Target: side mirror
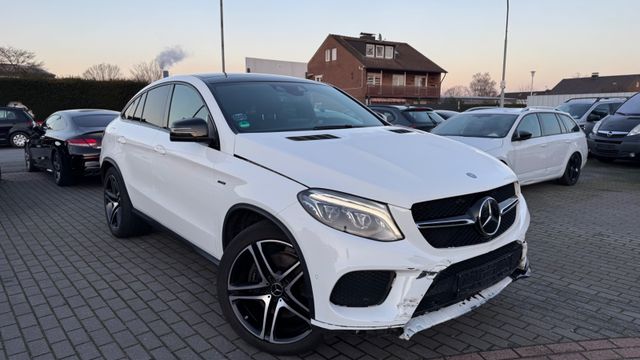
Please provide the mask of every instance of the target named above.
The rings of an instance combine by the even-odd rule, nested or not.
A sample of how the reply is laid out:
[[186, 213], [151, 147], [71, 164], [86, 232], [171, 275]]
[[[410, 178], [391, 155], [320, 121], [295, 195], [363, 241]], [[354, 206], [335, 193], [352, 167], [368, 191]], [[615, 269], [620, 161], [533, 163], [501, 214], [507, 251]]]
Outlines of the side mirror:
[[213, 136], [210, 136], [209, 125], [206, 120], [199, 118], [194, 118], [190, 119], [175, 121], [170, 129], [170, 141], [181, 142], [206, 142], [210, 143], [214, 140]]
[[516, 131], [513, 136], [512, 139], [514, 141], [521, 141], [529, 139], [532, 137], [532, 133], [531, 133], [527, 131]]

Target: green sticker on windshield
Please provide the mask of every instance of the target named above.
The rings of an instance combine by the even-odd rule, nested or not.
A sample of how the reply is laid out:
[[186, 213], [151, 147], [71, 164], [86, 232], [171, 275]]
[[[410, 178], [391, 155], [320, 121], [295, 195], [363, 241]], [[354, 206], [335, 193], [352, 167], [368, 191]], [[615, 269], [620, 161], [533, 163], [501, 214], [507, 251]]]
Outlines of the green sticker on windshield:
[[250, 122], [246, 121], [241, 121], [237, 124], [241, 127], [239, 128], [249, 128], [250, 126]]

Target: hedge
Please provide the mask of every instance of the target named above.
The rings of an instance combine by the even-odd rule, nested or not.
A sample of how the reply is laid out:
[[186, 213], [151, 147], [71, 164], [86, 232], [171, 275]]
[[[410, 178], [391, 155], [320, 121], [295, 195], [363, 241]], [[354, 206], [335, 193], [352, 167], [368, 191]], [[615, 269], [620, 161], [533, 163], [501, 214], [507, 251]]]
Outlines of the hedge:
[[5, 106], [12, 101], [19, 101], [32, 110], [37, 120], [43, 120], [54, 112], [67, 109], [92, 108], [108, 109], [120, 111], [133, 95], [147, 84], [139, 82], [126, 80], [108, 81], [97, 81], [72, 78], [68, 79], [24, 79], [0, 78], [0, 106]]

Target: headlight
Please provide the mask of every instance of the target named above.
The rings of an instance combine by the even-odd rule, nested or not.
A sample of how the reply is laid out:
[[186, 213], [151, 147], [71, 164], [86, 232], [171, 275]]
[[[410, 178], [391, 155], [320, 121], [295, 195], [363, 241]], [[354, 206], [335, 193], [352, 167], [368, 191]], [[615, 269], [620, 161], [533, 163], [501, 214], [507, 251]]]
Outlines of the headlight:
[[598, 121], [594, 126], [592, 130], [593, 135], [594, 134], [597, 134], [598, 130], [600, 127], [602, 123], [602, 121]]
[[627, 136], [631, 136], [638, 135], [640, 134], [640, 125], [638, 125], [632, 129], [627, 135]]
[[311, 189], [299, 193], [298, 198], [301, 204], [309, 214], [324, 224], [340, 231], [374, 240], [385, 241], [393, 241], [402, 239], [403, 235], [396, 225], [386, 205], [354, 196], [327, 190]]

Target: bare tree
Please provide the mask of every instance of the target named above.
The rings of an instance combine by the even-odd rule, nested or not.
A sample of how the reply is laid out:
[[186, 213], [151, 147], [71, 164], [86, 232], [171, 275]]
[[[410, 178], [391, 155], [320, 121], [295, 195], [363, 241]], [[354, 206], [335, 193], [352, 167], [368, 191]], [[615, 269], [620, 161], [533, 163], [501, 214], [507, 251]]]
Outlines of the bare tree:
[[496, 88], [496, 82], [493, 80], [488, 72], [483, 73], [478, 73], [474, 74], [470, 83], [469, 88], [473, 96], [485, 96], [494, 97], [498, 95]]
[[40, 73], [44, 73], [43, 62], [36, 60], [36, 56], [33, 52], [8, 46], [0, 46], [0, 64], [3, 64], [8, 67], [10, 72], [17, 75], [26, 76]]
[[457, 85], [448, 89], [443, 93], [443, 97], [459, 98], [460, 97], [470, 96], [471, 95], [470, 90], [466, 87], [461, 85]]
[[143, 82], [150, 83], [159, 79], [162, 77], [162, 70], [157, 61], [152, 59], [150, 62], [145, 62], [139, 63], [133, 66], [131, 70], [131, 75], [134, 80]]
[[100, 63], [102, 64], [97, 64], [90, 67], [82, 74], [82, 78], [89, 80], [107, 81], [112, 80], [120, 79], [122, 76], [119, 66], [112, 64]]

